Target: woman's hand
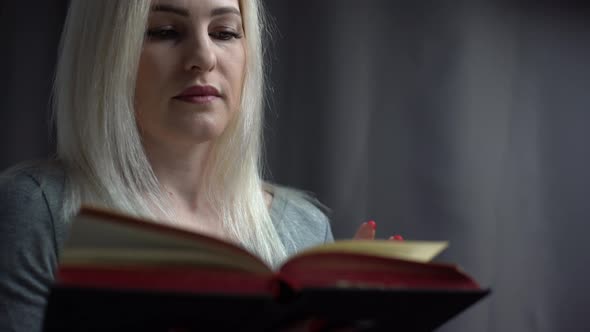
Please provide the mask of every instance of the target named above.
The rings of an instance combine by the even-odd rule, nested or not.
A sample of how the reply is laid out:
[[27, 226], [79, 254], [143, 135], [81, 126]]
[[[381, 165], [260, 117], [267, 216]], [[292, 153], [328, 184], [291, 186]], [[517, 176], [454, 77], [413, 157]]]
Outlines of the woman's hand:
[[[376, 222], [371, 220], [362, 224], [361, 225], [355, 234], [353, 238], [355, 240], [373, 240], [375, 239], [376, 229]], [[403, 239], [401, 235], [394, 235], [389, 237], [389, 240], [394, 240], [403, 241]]]

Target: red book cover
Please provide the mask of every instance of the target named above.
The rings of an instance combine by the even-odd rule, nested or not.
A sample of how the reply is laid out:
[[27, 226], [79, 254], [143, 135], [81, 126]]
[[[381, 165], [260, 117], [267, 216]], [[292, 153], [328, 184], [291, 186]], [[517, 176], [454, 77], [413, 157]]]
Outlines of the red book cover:
[[[169, 331], [170, 327], [183, 327], [187, 330], [244, 331], [280, 331], [294, 321], [317, 318], [345, 326], [370, 326], [372, 331], [388, 331], [392, 328], [415, 331], [432, 330], [489, 293], [458, 267], [430, 260], [446, 247], [445, 242], [397, 241], [338, 241], [312, 248], [299, 253], [274, 270], [258, 258], [239, 246], [173, 226], [123, 215], [100, 209], [84, 208], [73, 220], [69, 238], [61, 254], [57, 278], [49, 299], [45, 322], [45, 331], [82, 330], [92, 331], [113, 330]], [[391, 312], [397, 312], [393, 323]]]

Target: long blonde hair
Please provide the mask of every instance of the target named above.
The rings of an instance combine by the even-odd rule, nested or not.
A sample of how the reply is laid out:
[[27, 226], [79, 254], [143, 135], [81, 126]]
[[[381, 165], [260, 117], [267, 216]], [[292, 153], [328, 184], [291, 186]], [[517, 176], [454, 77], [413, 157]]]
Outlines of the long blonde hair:
[[[172, 220], [174, 213], [161, 189], [143, 148], [135, 118], [134, 95], [138, 66], [150, 9], [150, 0], [72, 0], [62, 35], [54, 89], [54, 115], [57, 132], [57, 155], [66, 168], [68, 180], [64, 205], [66, 217], [74, 214], [81, 204], [100, 205], [138, 216], [153, 218], [163, 215]], [[240, 110], [236, 114], [224, 132], [213, 144], [212, 158], [208, 164], [206, 181], [207, 197], [222, 218], [227, 234], [273, 266], [285, 258], [286, 252], [269, 215], [262, 189], [261, 162], [264, 80], [262, 35], [265, 27], [262, 7], [258, 0], [239, 0], [247, 47], [247, 62]]]

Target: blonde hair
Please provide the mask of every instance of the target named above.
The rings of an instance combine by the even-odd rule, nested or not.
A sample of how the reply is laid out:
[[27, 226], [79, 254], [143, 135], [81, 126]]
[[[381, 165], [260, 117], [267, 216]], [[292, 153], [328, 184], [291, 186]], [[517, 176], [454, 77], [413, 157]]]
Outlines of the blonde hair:
[[[134, 106], [134, 94], [138, 68], [150, 7], [150, 0], [72, 0], [62, 35], [54, 89], [54, 114], [57, 133], [57, 155], [66, 168], [68, 179], [64, 206], [66, 217], [74, 214], [81, 204], [101, 205], [138, 216], [156, 218], [163, 215], [170, 220], [175, 215], [161, 189], [143, 148], [135, 117]], [[236, 114], [222, 135], [213, 143], [212, 156], [206, 170], [207, 197], [222, 218], [224, 228], [229, 236], [273, 266], [285, 259], [286, 251], [271, 220], [262, 189], [261, 160], [263, 117], [263, 91], [264, 83], [262, 34], [265, 26], [261, 4], [256, 0], [240, 0], [246, 43], [247, 62], [240, 110]]]

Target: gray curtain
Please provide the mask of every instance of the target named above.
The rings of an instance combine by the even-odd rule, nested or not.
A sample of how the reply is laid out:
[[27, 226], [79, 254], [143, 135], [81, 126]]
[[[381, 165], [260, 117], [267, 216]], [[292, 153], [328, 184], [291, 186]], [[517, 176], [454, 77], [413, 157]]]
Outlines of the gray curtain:
[[53, 145], [49, 131], [50, 90], [52, 85], [54, 64], [56, 60], [58, 41], [66, 10], [66, 0], [36, 1], [2, 1], [0, 3], [0, 29], [3, 37], [0, 43], [0, 67], [2, 75], [0, 82], [0, 169], [4, 169], [19, 161], [43, 158], [53, 151]]
[[[375, 218], [380, 238], [397, 232], [410, 239], [449, 240], [452, 245], [439, 260], [457, 263], [493, 292], [491, 296], [445, 325], [440, 331], [584, 331], [589, 325], [590, 292], [585, 281], [590, 280], [589, 243], [585, 240], [590, 209], [585, 201], [590, 195], [590, 152], [586, 145], [590, 98], [590, 13], [582, 1], [493, 1], [327, 0], [267, 1], [277, 29], [270, 52], [272, 93], [269, 99], [266, 139], [269, 176], [274, 181], [314, 192], [332, 211], [333, 230], [337, 238], [350, 237], [360, 222]], [[1, 2], [0, 27], [5, 34], [0, 53], [3, 78], [0, 82], [0, 166], [5, 167], [25, 159], [44, 157], [52, 151], [47, 128], [48, 98], [65, 1]]]
[[381, 238], [397, 232], [410, 239], [449, 240], [451, 246], [440, 259], [457, 263], [494, 294], [444, 326], [440, 331], [583, 331], [589, 327], [590, 290], [586, 280], [590, 280], [590, 245], [584, 232], [589, 231], [590, 165], [587, 128], [590, 118], [590, 13], [582, 2], [467, 1], [301, 0], [288, 2], [266, 1], [281, 34], [275, 34], [273, 77], [274, 92], [269, 113], [269, 165], [277, 181], [313, 191], [331, 208], [335, 236], [349, 237], [360, 222], [375, 218]]

